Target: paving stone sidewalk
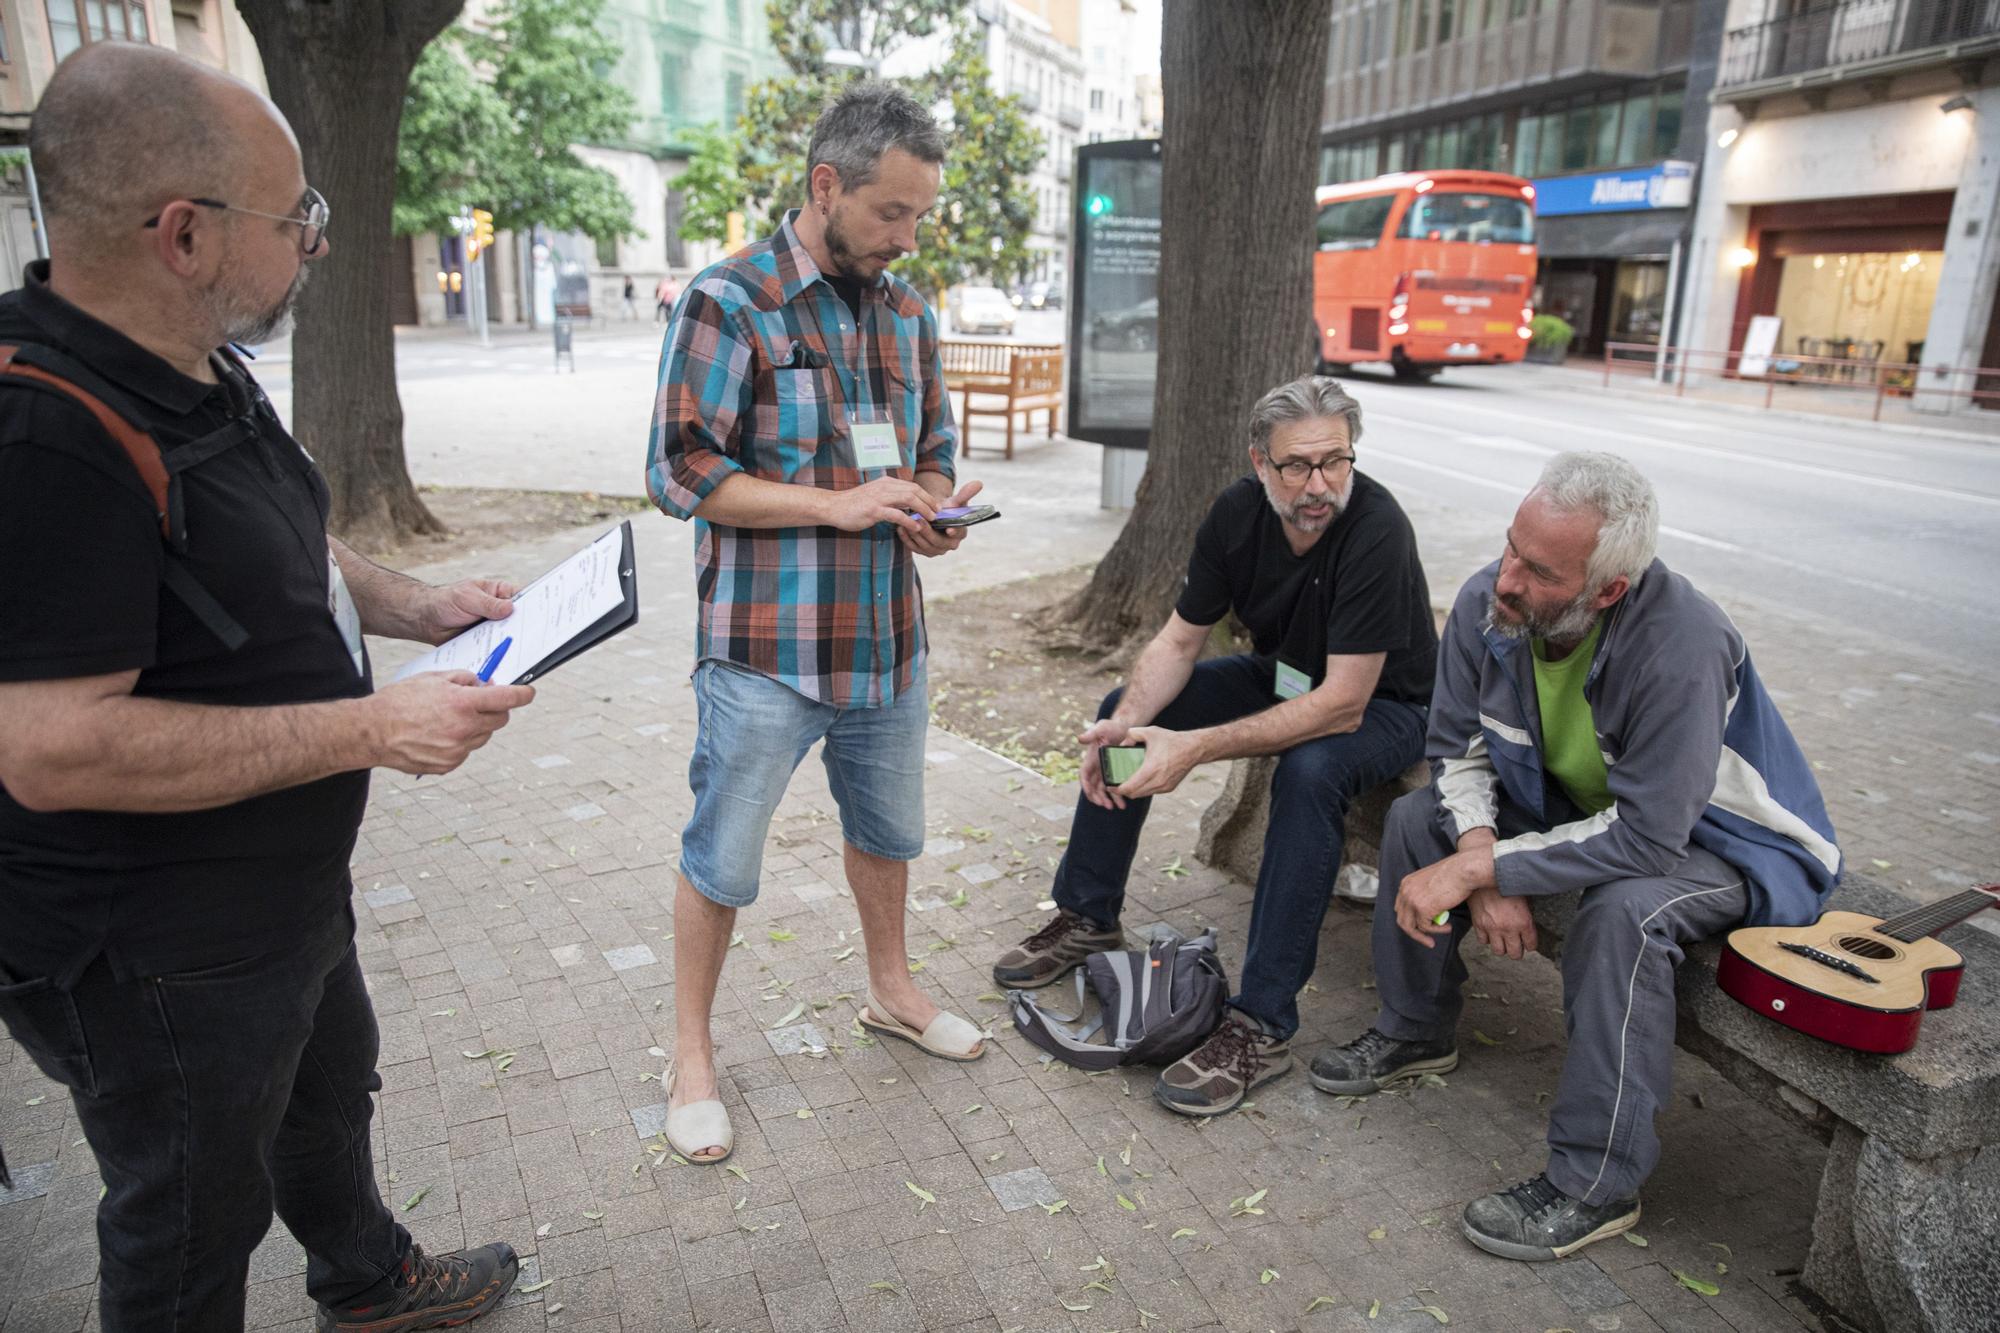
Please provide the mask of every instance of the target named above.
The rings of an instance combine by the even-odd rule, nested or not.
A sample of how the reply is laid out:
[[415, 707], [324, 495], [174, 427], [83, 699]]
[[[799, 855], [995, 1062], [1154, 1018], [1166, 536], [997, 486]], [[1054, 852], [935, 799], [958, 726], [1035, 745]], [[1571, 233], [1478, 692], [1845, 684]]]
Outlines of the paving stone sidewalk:
[[[1815, 1326], [1786, 1288], [1806, 1249], [1822, 1149], [1683, 1056], [1639, 1245], [1615, 1240], [1554, 1266], [1523, 1266], [1479, 1253], [1456, 1230], [1464, 1201], [1540, 1168], [1544, 1110], [1563, 1052], [1556, 971], [1545, 963], [1475, 959], [1462, 1067], [1441, 1086], [1349, 1105], [1315, 1092], [1300, 1072], [1261, 1089], [1246, 1111], [1202, 1125], [1156, 1107], [1147, 1070], [1089, 1076], [1044, 1061], [1007, 1026], [986, 970], [994, 954], [1036, 922], [1075, 794], [935, 730], [928, 759], [926, 855], [914, 867], [908, 950], [922, 980], [955, 1009], [995, 1025], [988, 1058], [961, 1066], [859, 1038], [853, 1020], [866, 978], [823, 770], [807, 761], [772, 832], [762, 899], [741, 915], [714, 1016], [738, 1147], [729, 1170], [676, 1164], [660, 1150], [662, 1049], [672, 1040], [671, 888], [694, 725], [689, 669], [693, 606], [686, 530], [650, 516], [636, 522], [644, 615], [634, 630], [547, 678], [538, 702], [456, 775], [421, 782], [381, 773], [354, 863], [360, 948], [383, 1032], [377, 1159], [385, 1195], [422, 1244], [440, 1250], [505, 1237], [527, 1257], [520, 1288], [483, 1330], [1347, 1330], [1471, 1329], [1790, 1329]], [[0, 1322], [9, 1333], [93, 1328], [95, 1167], [65, 1100], [10, 1043], [0, 1042], [0, 1133], [24, 1187], [0, 1198]], [[1133, 883], [1129, 925], [1220, 926], [1227, 964], [1239, 965], [1250, 891], [1193, 861], [1193, 825], [1220, 774], [1156, 805]], [[1372, 1018], [1364, 914], [1339, 907], [1330, 916], [1297, 1047], [1305, 1055]], [[299, 1247], [276, 1225], [254, 1263], [249, 1309], [254, 1328], [309, 1328]], [[580, 543], [578, 532], [478, 558], [480, 571], [534, 572]], [[1674, 1270], [1716, 1282], [1712, 1299], [1681, 1286]], [[382, 646], [377, 669], [386, 676], [405, 650]]]

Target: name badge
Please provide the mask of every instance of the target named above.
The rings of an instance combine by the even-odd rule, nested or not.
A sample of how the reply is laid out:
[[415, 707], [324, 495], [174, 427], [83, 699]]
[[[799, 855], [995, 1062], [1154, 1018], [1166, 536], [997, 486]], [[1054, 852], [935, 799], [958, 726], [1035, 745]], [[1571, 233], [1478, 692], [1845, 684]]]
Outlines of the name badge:
[[1312, 687], [1309, 677], [1304, 673], [1282, 661], [1277, 661], [1276, 666], [1275, 695], [1281, 701], [1299, 697], [1309, 692]]
[[329, 549], [328, 558], [329, 580], [329, 608], [342, 639], [358, 674], [365, 673], [365, 653], [358, 611], [337, 561]]
[[887, 421], [873, 422], [850, 421], [850, 430], [858, 467], [864, 470], [894, 469], [904, 466], [902, 449], [893, 423]]

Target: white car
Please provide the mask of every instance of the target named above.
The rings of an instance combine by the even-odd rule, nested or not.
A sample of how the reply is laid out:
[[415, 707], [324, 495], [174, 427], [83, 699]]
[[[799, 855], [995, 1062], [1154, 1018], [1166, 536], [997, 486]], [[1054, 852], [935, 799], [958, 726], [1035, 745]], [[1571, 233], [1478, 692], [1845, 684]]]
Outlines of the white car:
[[963, 286], [958, 289], [951, 310], [953, 327], [960, 333], [993, 333], [1012, 335], [1015, 326], [1016, 312], [1007, 295], [997, 288], [988, 286]]

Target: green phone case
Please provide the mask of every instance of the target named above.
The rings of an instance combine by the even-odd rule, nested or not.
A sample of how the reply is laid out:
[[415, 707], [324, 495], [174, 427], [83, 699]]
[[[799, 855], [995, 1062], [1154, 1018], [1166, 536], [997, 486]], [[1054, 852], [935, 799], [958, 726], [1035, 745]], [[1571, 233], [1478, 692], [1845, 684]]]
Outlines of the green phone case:
[[1130, 779], [1143, 764], [1145, 753], [1143, 746], [1101, 746], [1100, 751], [1101, 767], [1106, 785], [1117, 786]]

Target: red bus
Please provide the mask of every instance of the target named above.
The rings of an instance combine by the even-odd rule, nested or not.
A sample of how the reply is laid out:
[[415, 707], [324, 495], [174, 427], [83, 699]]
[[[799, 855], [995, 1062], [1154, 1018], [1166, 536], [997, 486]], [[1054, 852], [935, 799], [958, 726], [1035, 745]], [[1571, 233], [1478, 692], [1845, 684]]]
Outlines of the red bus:
[[1534, 240], [1533, 185], [1515, 176], [1480, 170], [1437, 170], [1394, 174], [1318, 189], [1314, 275], [1315, 330], [1322, 369], [1368, 362], [1389, 362], [1398, 378], [1425, 380], [1447, 366], [1521, 361], [1528, 344], [1537, 256]]

